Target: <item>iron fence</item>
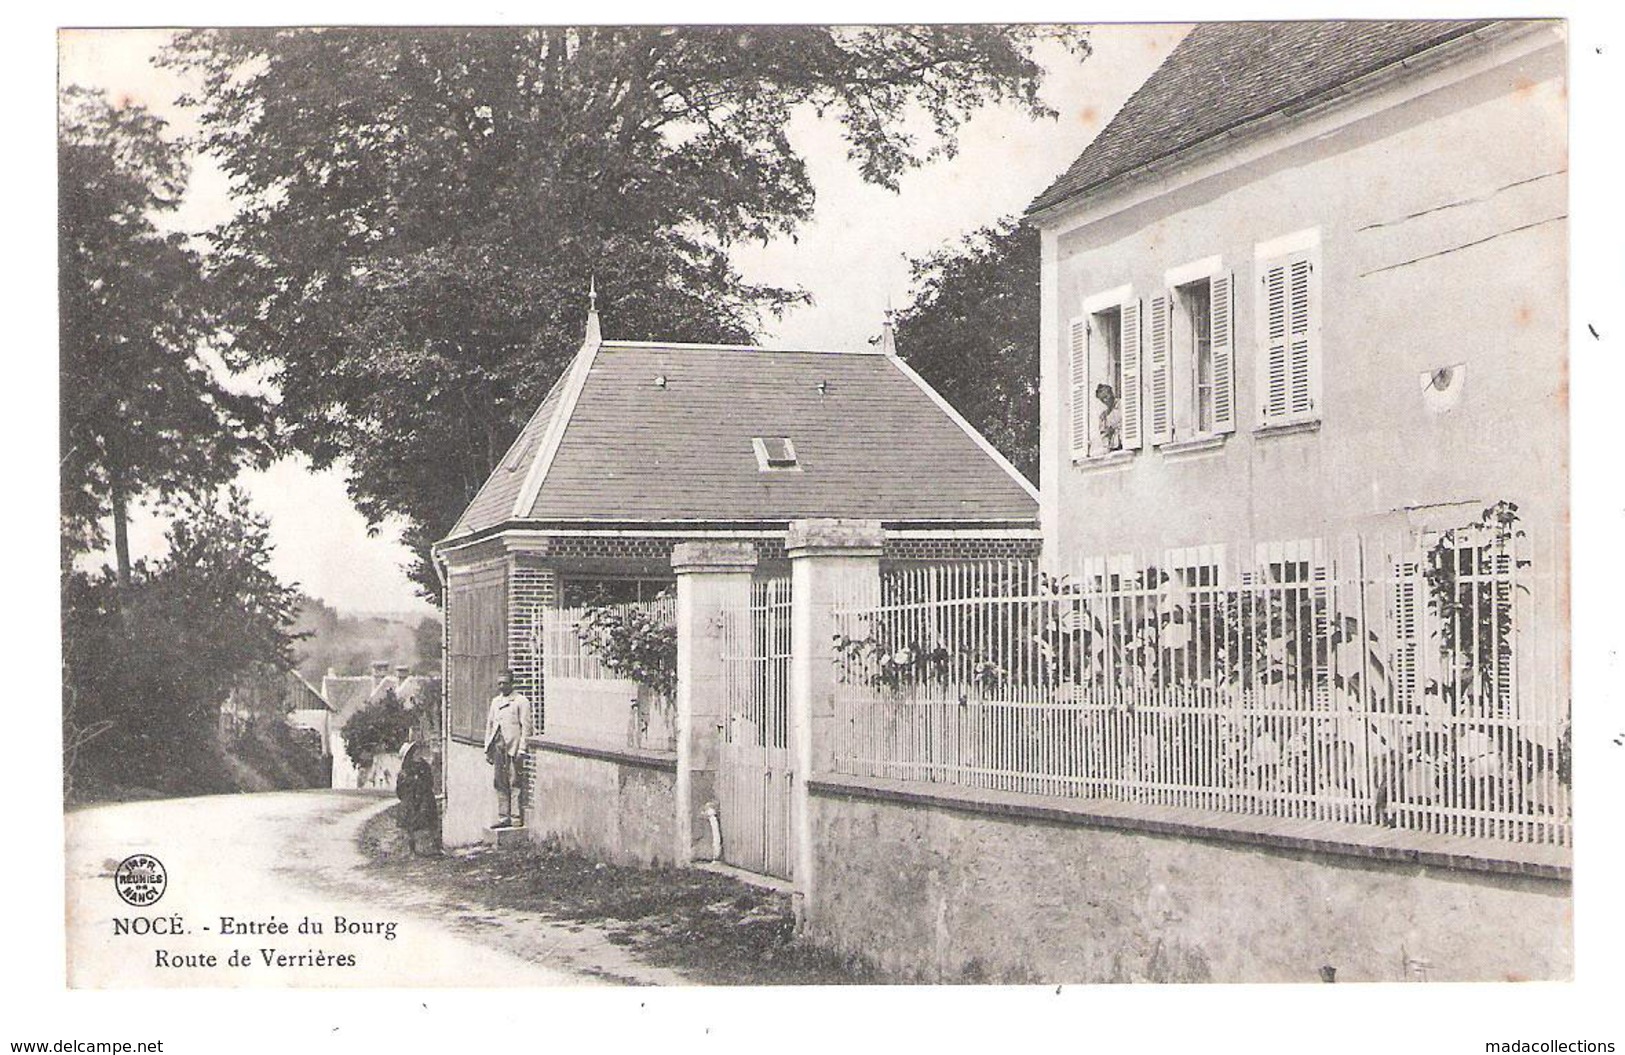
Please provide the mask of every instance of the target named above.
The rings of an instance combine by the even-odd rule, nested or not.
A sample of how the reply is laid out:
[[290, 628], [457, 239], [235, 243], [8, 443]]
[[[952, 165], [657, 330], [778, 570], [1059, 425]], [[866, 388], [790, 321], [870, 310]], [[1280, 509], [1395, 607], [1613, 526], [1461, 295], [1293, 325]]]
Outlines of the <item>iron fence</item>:
[[1023, 561], [921, 567], [884, 574], [878, 599], [854, 595], [836, 604], [836, 770], [848, 774], [1021, 792], [1391, 827], [1534, 844], [1563, 845], [1571, 842], [1566, 598], [1556, 537], [1537, 543], [1515, 518], [1491, 512], [1471, 527], [1425, 536], [1363, 537], [1239, 548], [1213, 545], [1078, 561], [1060, 575]]

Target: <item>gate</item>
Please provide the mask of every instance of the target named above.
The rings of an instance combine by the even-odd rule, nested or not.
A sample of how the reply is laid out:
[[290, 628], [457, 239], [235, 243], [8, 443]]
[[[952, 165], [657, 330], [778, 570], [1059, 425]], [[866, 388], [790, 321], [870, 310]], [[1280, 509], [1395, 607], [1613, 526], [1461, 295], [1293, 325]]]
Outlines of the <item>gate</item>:
[[725, 613], [722, 639], [725, 692], [717, 784], [723, 861], [748, 871], [791, 879], [791, 788], [794, 779], [788, 741], [788, 681], [791, 646], [791, 594], [789, 577], [753, 581], [749, 609]]

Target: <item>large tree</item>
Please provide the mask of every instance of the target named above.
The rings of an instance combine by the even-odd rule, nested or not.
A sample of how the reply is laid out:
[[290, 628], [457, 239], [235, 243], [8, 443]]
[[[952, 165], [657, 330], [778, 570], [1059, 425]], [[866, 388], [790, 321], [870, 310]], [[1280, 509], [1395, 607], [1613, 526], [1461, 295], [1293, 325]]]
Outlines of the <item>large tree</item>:
[[293, 623], [298, 593], [278, 580], [270, 568], [268, 524], [249, 507], [245, 494], [234, 488], [226, 492], [178, 500], [164, 557], [133, 564], [129, 584], [121, 589], [109, 573], [68, 572], [64, 590], [64, 738], [66, 779], [92, 771], [104, 780], [172, 791], [219, 790], [208, 772], [218, 707], [237, 679], [266, 665], [282, 671], [292, 665]]
[[1010, 218], [967, 235], [958, 243], [911, 262], [914, 290], [912, 306], [899, 313], [896, 335], [898, 352], [1035, 484], [1039, 473], [1039, 346], [1040, 248], [1037, 230]]
[[202, 295], [202, 263], [183, 235], [161, 231], [157, 220], [176, 206], [188, 178], [184, 149], [163, 136], [163, 122], [139, 105], [113, 105], [102, 92], [68, 87], [59, 98], [59, 210], [61, 497], [63, 560], [106, 544], [104, 522], [112, 520], [118, 580], [127, 589], [132, 574], [126, 530], [129, 503], [148, 494], [163, 499], [228, 481], [245, 458], [269, 454], [261, 399], [229, 389], [222, 380], [224, 362], [207, 363], [200, 352], [211, 331]]
[[[954, 151], [956, 130], [979, 106], [1003, 102], [1052, 117], [1037, 94], [1042, 72], [1030, 50], [1045, 28], [960, 27], [590, 28], [398, 30], [241, 30], [194, 32], [180, 37], [168, 59], [203, 75], [198, 100], [206, 147], [220, 158], [244, 207], [216, 238], [222, 307], [238, 350], [274, 367], [289, 438], [320, 465], [347, 458], [353, 496], [372, 520], [400, 513], [418, 555], [417, 581], [432, 588], [426, 546], [447, 531], [581, 339], [589, 277], [596, 276], [609, 332], [623, 339], [738, 341], [753, 338], [764, 317], [804, 298], [804, 293], [749, 283], [730, 265], [729, 245], [790, 234], [814, 212], [813, 185], [786, 129], [803, 106], [841, 124], [852, 160], [869, 181], [892, 188], [906, 169]], [[1088, 44], [1075, 30], [1062, 35], [1080, 56]]]

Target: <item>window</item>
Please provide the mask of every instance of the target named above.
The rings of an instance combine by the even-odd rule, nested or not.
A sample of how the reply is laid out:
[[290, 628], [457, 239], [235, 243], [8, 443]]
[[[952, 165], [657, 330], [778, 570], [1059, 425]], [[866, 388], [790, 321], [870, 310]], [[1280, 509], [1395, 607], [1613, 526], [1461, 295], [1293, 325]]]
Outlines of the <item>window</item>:
[[1165, 557], [1166, 580], [1162, 585], [1166, 598], [1164, 644], [1169, 650], [1170, 673], [1194, 681], [1212, 683], [1223, 674], [1220, 655], [1227, 645], [1224, 623], [1225, 599], [1221, 592], [1225, 548], [1221, 545], [1208, 545], [1168, 551]]
[[1089, 356], [1091, 410], [1094, 420], [1089, 446], [1091, 453], [1105, 453], [1121, 449], [1122, 369], [1121, 308], [1113, 308], [1092, 315], [1090, 321], [1091, 344]]
[[1232, 325], [1233, 313], [1232, 278], [1220, 270], [1220, 258], [1213, 257], [1168, 271], [1164, 279], [1169, 292], [1152, 299], [1148, 324], [1147, 419], [1153, 445], [1198, 439], [1234, 431], [1234, 401]]
[[1261, 544], [1257, 548], [1252, 612], [1262, 620], [1267, 657], [1265, 663], [1267, 677], [1282, 686], [1287, 698], [1322, 706], [1329, 698], [1328, 672], [1331, 589], [1331, 570], [1324, 542], [1318, 538]]
[[1259, 246], [1255, 252], [1259, 262], [1258, 323], [1260, 332], [1258, 364], [1259, 422], [1263, 426], [1313, 420], [1319, 418], [1320, 358], [1320, 301], [1317, 269], [1318, 231], [1308, 231]]
[[755, 437], [752, 441], [760, 471], [800, 471], [794, 446], [788, 437]]
[[1083, 314], [1072, 320], [1069, 333], [1070, 445], [1073, 460], [1101, 457], [1122, 450], [1133, 450], [1141, 447], [1140, 338], [1140, 305], [1125, 288], [1088, 299]]
[[560, 584], [561, 607], [571, 608], [592, 605], [610, 605], [653, 601], [662, 594], [675, 588], [675, 580], [659, 578], [613, 577], [571, 577], [562, 580]]

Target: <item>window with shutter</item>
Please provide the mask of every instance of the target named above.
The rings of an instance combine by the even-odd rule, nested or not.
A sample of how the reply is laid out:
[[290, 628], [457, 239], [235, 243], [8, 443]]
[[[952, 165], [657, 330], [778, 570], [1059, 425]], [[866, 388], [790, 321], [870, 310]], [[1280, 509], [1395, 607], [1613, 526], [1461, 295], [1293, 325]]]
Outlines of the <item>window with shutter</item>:
[[1123, 303], [1120, 313], [1121, 323], [1121, 381], [1122, 445], [1124, 449], [1137, 450], [1143, 445], [1141, 412], [1141, 309], [1138, 299]]
[[1319, 249], [1312, 245], [1262, 262], [1259, 292], [1260, 355], [1258, 365], [1260, 398], [1259, 421], [1266, 425], [1312, 420], [1319, 417], [1320, 349], [1319, 345], [1320, 315], [1316, 257]]
[[[1163, 274], [1167, 288], [1166, 357], [1160, 356], [1162, 336], [1154, 323], [1148, 325], [1153, 365], [1147, 401], [1156, 443], [1198, 441], [1234, 431], [1233, 278], [1223, 267], [1222, 257], [1215, 255], [1170, 269]], [[1165, 378], [1156, 368], [1166, 362]], [[1166, 409], [1158, 404], [1165, 398]]]
[[1211, 385], [1211, 431], [1218, 433], [1234, 432], [1233, 282], [1229, 274], [1215, 276], [1211, 281], [1209, 303], [1210, 318], [1209, 347]]
[[1157, 445], [1171, 441], [1174, 435], [1172, 379], [1170, 298], [1164, 294], [1151, 298], [1147, 324], [1149, 343], [1148, 383], [1146, 396], [1148, 424], [1151, 444]]
[[1071, 319], [1068, 329], [1069, 392], [1069, 448], [1071, 458], [1075, 461], [1087, 458], [1089, 450], [1090, 418], [1090, 399], [1088, 385], [1089, 320], [1081, 316]]

